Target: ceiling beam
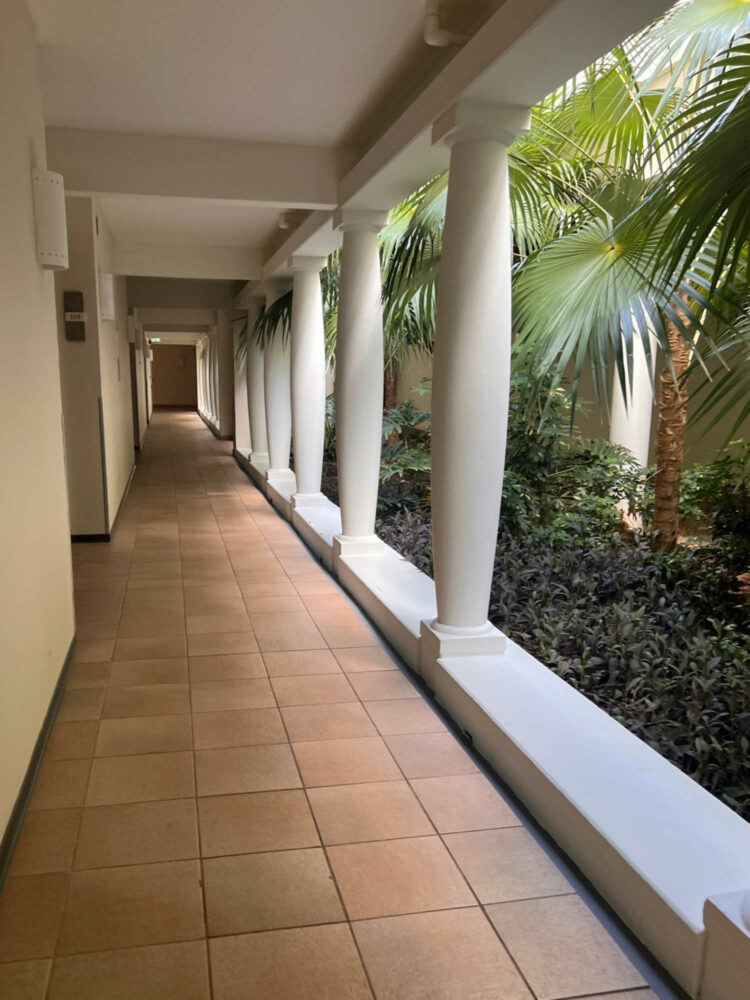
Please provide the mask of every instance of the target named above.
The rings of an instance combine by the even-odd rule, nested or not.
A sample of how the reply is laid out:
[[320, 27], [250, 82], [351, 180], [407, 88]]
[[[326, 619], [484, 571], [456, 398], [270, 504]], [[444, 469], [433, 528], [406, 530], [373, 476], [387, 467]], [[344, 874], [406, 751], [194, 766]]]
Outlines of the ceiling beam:
[[115, 274], [137, 277], [190, 278], [234, 280], [260, 280], [263, 257], [262, 251], [233, 246], [213, 246], [140, 243], [132, 241], [116, 241], [115, 246]]
[[352, 151], [309, 146], [147, 135], [54, 127], [46, 129], [48, 168], [64, 174], [66, 193], [190, 197], [284, 208], [326, 209], [335, 207], [338, 180], [357, 156]]

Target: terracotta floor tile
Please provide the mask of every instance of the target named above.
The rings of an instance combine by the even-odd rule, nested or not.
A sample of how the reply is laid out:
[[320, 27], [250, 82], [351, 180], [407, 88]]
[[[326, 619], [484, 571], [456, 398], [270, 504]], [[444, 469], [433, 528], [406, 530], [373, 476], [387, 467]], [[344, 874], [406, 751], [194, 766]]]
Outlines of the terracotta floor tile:
[[242, 654], [227, 654], [211, 656], [190, 657], [190, 681], [197, 682], [243, 679], [266, 677], [266, 671], [263, 659], [260, 653], [246, 653]]
[[228, 747], [279, 744], [286, 742], [286, 733], [279, 713], [276, 708], [253, 709], [197, 713], [193, 716], [193, 728], [194, 744], [196, 749], [224, 748]]
[[127, 660], [184, 657], [186, 653], [186, 641], [184, 635], [177, 636], [157, 636], [137, 638], [121, 638], [116, 641], [113, 656], [113, 660]]
[[11, 875], [26, 875], [69, 870], [71, 864], [79, 826], [81, 809], [65, 809], [63, 810], [44, 810], [27, 812], [18, 842], [15, 847], [9, 873]]
[[362, 646], [346, 648], [332, 648], [333, 654], [345, 672], [352, 673], [391, 670], [397, 670], [395, 662], [386, 650], [378, 645], [366, 644]]
[[532, 996], [482, 911], [476, 907], [397, 916], [354, 922], [353, 930], [379, 1000], [456, 1000], [463, 997], [472, 1000], [532, 1000]]
[[87, 759], [53, 761], [45, 759], [40, 767], [29, 806], [29, 810], [63, 809], [81, 807], [84, 802], [91, 760]]
[[219, 795], [300, 787], [300, 780], [290, 748], [287, 744], [195, 751], [196, 770], [199, 796]]
[[99, 758], [93, 761], [86, 800], [88, 806], [189, 797], [194, 796], [193, 763], [193, 754], [188, 752], [174, 752], [119, 757]]
[[320, 786], [366, 782], [398, 780], [402, 775], [382, 740], [378, 737], [356, 739], [341, 739], [294, 743], [294, 751], [305, 786]]
[[414, 779], [410, 784], [440, 833], [446, 833], [504, 827], [519, 826], [521, 822], [515, 813], [484, 775], [478, 774]]
[[58, 955], [70, 954], [202, 938], [205, 934], [200, 879], [200, 864], [196, 861], [173, 861], [173, 862], [74, 872], [70, 877], [70, 888], [58, 946]]
[[147, 685], [177, 684], [186, 683], [188, 679], [187, 657], [182, 657], [126, 661], [118, 661], [113, 664], [109, 682], [111, 687]]
[[184, 942], [63, 957], [56, 959], [48, 1000], [165, 1000], [209, 1000], [210, 995], [206, 947], [203, 941]]
[[282, 714], [291, 740], [298, 741], [350, 738], [377, 735], [376, 730], [362, 706], [356, 703], [343, 703], [334, 705], [300, 706], [284, 708]]
[[573, 889], [568, 881], [529, 832], [521, 826], [499, 829], [449, 834], [443, 840], [482, 904], [570, 893]]
[[230, 580], [229, 582], [206, 584], [199, 583], [195, 584], [188, 583], [184, 587], [184, 591], [186, 606], [193, 600], [197, 601], [201, 599], [211, 600], [238, 599], [241, 597], [240, 589], [236, 582]]
[[10, 877], [6, 879], [0, 899], [0, 962], [14, 961], [53, 956], [62, 917], [69, 876], [66, 872], [44, 874]]
[[329, 646], [333, 648], [358, 648], [378, 641], [375, 633], [367, 625], [334, 626], [320, 626], [320, 630]]
[[279, 706], [294, 706], [356, 702], [357, 697], [351, 685], [343, 673], [333, 674], [274, 677], [271, 682]]
[[343, 628], [353, 627], [357, 628], [367, 624], [363, 616], [353, 605], [348, 607], [330, 607], [314, 609], [310, 613], [316, 625], [321, 629], [338, 627]]
[[119, 616], [114, 615], [107, 619], [83, 618], [76, 617], [76, 637], [78, 641], [96, 639], [115, 639], [119, 623]]
[[341, 844], [432, 835], [434, 829], [407, 783], [400, 781], [309, 788], [308, 795], [324, 844]]
[[326, 925], [211, 939], [210, 946], [214, 995], [215, 1000], [371, 1000], [372, 996], [350, 930], [346, 924]]
[[206, 859], [203, 866], [208, 932], [212, 936], [336, 922], [345, 917], [323, 850], [318, 847], [302, 850], [290, 850]]
[[326, 648], [326, 641], [315, 627], [305, 627], [255, 631], [259, 648], [263, 652], [304, 650]]
[[181, 636], [185, 634], [185, 619], [184, 615], [152, 616], [144, 616], [137, 614], [123, 614], [119, 624], [118, 635], [121, 638], [150, 637], [163, 636]]
[[451, 734], [446, 732], [415, 735], [397, 735], [385, 737], [385, 741], [407, 777], [412, 778], [475, 773], [478, 769], [469, 756]]
[[84, 809], [73, 868], [77, 870], [196, 858], [199, 854], [195, 799], [179, 799], [174, 800], [103, 806]]
[[45, 1000], [52, 961], [48, 959], [39, 959], [24, 962], [4, 963], [0, 965], [0, 995], [8, 1000]]
[[101, 720], [95, 751], [95, 757], [107, 757], [124, 756], [186, 750], [192, 749], [191, 717], [186, 715], [156, 716], [110, 719]]
[[309, 613], [304, 609], [300, 611], [253, 612], [249, 615], [254, 631], [270, 631], [286, 629], [301, 629], [316, 628], [313, 620]]
[[331, 652], [327, 649], [310, 650], [283, 652], [265, 652], [263, 656], [269, 677], [333, 674], [341, 672], [341, 668]]
[[45, 752], [45, 760], [51, 761], [89, 758], [93, 753], [98, 724], [96, 720], [86, 720], [82, 721], [57, 721], [52, 729]]
[[191, 684], [191, 700], [194, 713], [275, 707], [276, 703], [269, 681], [265, 678], [256, 678], [252, 679], [218, 680]]
[[71, 665], [66, 682], [66, 691], [70, 691], [88, 688], [101, 688], [106, 686], [110, 675], [111, 661], [103, 662], [76, 662]]
[[245, 604], [249, 615], [253, 614], [304, 611], [306, 610], [305, 605], [301, 599], [290, 586], [291, 593], [272, 595], [249, 595], [245, 597]]
[[100, 717], [104, 696], [104, 690], [100, 688], [85, 688], [73, 690], [66, 690], [63, 695], [56, 718], [57, 722], [94, 720]]
[[75, 662], [100, 662], [108, 660], [112, 658], [112, 652], [114, 644], [114, 639], [106, 639], [80, 640], [76, 645]]
[[249, 581], [239, 585], [242, 595], [245, 600], [265, 597], [292, 596], [296, 596], [297, 592], [291, 582], [285, 576], [282, 580], [278, 578], [266, 581]]
[[486, 910], [505, 944], [539, 1000], [552, 1000], [634, 988], [647, 984], [590, 910], [577, 895], [493, 904]]
[[475, 905], [475, 899], [439, 836], [414, 838], [329, 847], [328, 856], [350, 919], [354, 920], [423, 911]]
[[188, 651], [191, 658], [196, 656], [247, 653], [258, 652], [259, 647], [256, 636], [251, 632], [243, 632], [239, 633], [212, 633], [188, 636]]
[[191, 590], [186, 590], [186, 612], [189, 617], [204, 616], [233, 616], [237, 615], [247, 617], [247, 610], [244, 603], [240, 597], [212, 599], [201, 597], [191, 597]]
[[207, 797], [198, 800], [202, 855], [206, 857], [285, 850], [318, 846], [320, 842], [305, 794], [302, 790], [286, 790]]
[[397, 671], [375, 671], [373, 672], [357, 672], [352, 675], [351, 682], [357, 694], [364, 701], [398, 700], [422, 699], [420, 691], [401, 673]]
[[195, 615], [187, 618], [187, 631], [189, 636], [220, 633], [239, 633], [252, 630], [248, 616], [244, 612], [239, 614]]
[[[434, 709], [422, 698], [412, 698], [364, 702], [364, 707], [382, 735], [415, 734], [447, 731], [446, 727]], [[389, 672], [383, 672], [382, 676], [388, 677], [395, 676]], [[361, 675], [354, 674], [352, 680]]]
[[308, 596], [312, 595], [335, 594], [342, 593], [333, 581], [324, 577], [316, 576], [309, 577], [305, 576], [304, 578], [300, 577], [295, 578], [293, 582], [295, 590], [298, 594]]
[[110, 687], [106, 695], [102, 712], [102, 719], [188, 714], [190, 710], [189, 688], [187, 684], [158, 684], [115, 687]]

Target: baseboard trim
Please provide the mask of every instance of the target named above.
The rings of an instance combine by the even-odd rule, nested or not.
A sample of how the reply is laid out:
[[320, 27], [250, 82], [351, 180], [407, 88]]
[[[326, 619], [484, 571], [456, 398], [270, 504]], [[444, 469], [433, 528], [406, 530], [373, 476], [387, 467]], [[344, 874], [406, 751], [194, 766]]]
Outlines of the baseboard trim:
[[128, 481], [122, 495], [114, 518], [109, 530], [110, 539], [113, 534], [129, 492], [136, 469], [135, 461], [131, 468]]
[[47, 744], [61, 701], [70, 666], [73, 660], [77, 641], [74, 635], [63, 664], [41, 728], [36, 741], [27, 770], [0, 845], [0, 890], [2, 890], [21, 831]]
[[101, 533], [97, 534], [74, 534], [70, 536], [73, 543], [106, 543], [111, 541], [111, 535], [108, 533]]

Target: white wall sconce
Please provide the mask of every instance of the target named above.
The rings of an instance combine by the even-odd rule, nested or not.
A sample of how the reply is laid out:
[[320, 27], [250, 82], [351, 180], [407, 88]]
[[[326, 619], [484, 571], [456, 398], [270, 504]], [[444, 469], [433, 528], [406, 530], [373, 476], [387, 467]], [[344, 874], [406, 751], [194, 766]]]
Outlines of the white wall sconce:
[[116, 316], [115, 311], [114, 278], [113, 274], [101, 273], [98, 278], [99, 282], [99, 300], [100, 318], [103, 320], [115, 320]]
[[69, 266], [64, 184], [63, 177], [58, 173], [34, 168], [32, 172], [36, 241], [38, 262], [46, 270], [64, 270]]

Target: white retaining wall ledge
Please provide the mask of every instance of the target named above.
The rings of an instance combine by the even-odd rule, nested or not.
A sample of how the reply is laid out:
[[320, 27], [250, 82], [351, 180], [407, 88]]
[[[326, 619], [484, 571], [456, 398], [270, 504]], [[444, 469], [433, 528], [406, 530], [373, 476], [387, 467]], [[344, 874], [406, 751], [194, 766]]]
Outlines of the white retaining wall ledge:
[[422, 623], [431, 623], [436, 614], [435, 583], [384, 542], [380, 550], [334, 558], [332, 540], [340, 525], [335, 504], [296, 509], [291, 519], [299, 534], [327, 567], [333, 566], [341, 583], [412, 668], [422, 673], [438, 700], [484, 757], [646, 947], [689, 995], [700, 1000], [750, 1000], [750, 825], [510, 639], [503, 654], [447, 656], [431, 663]]

